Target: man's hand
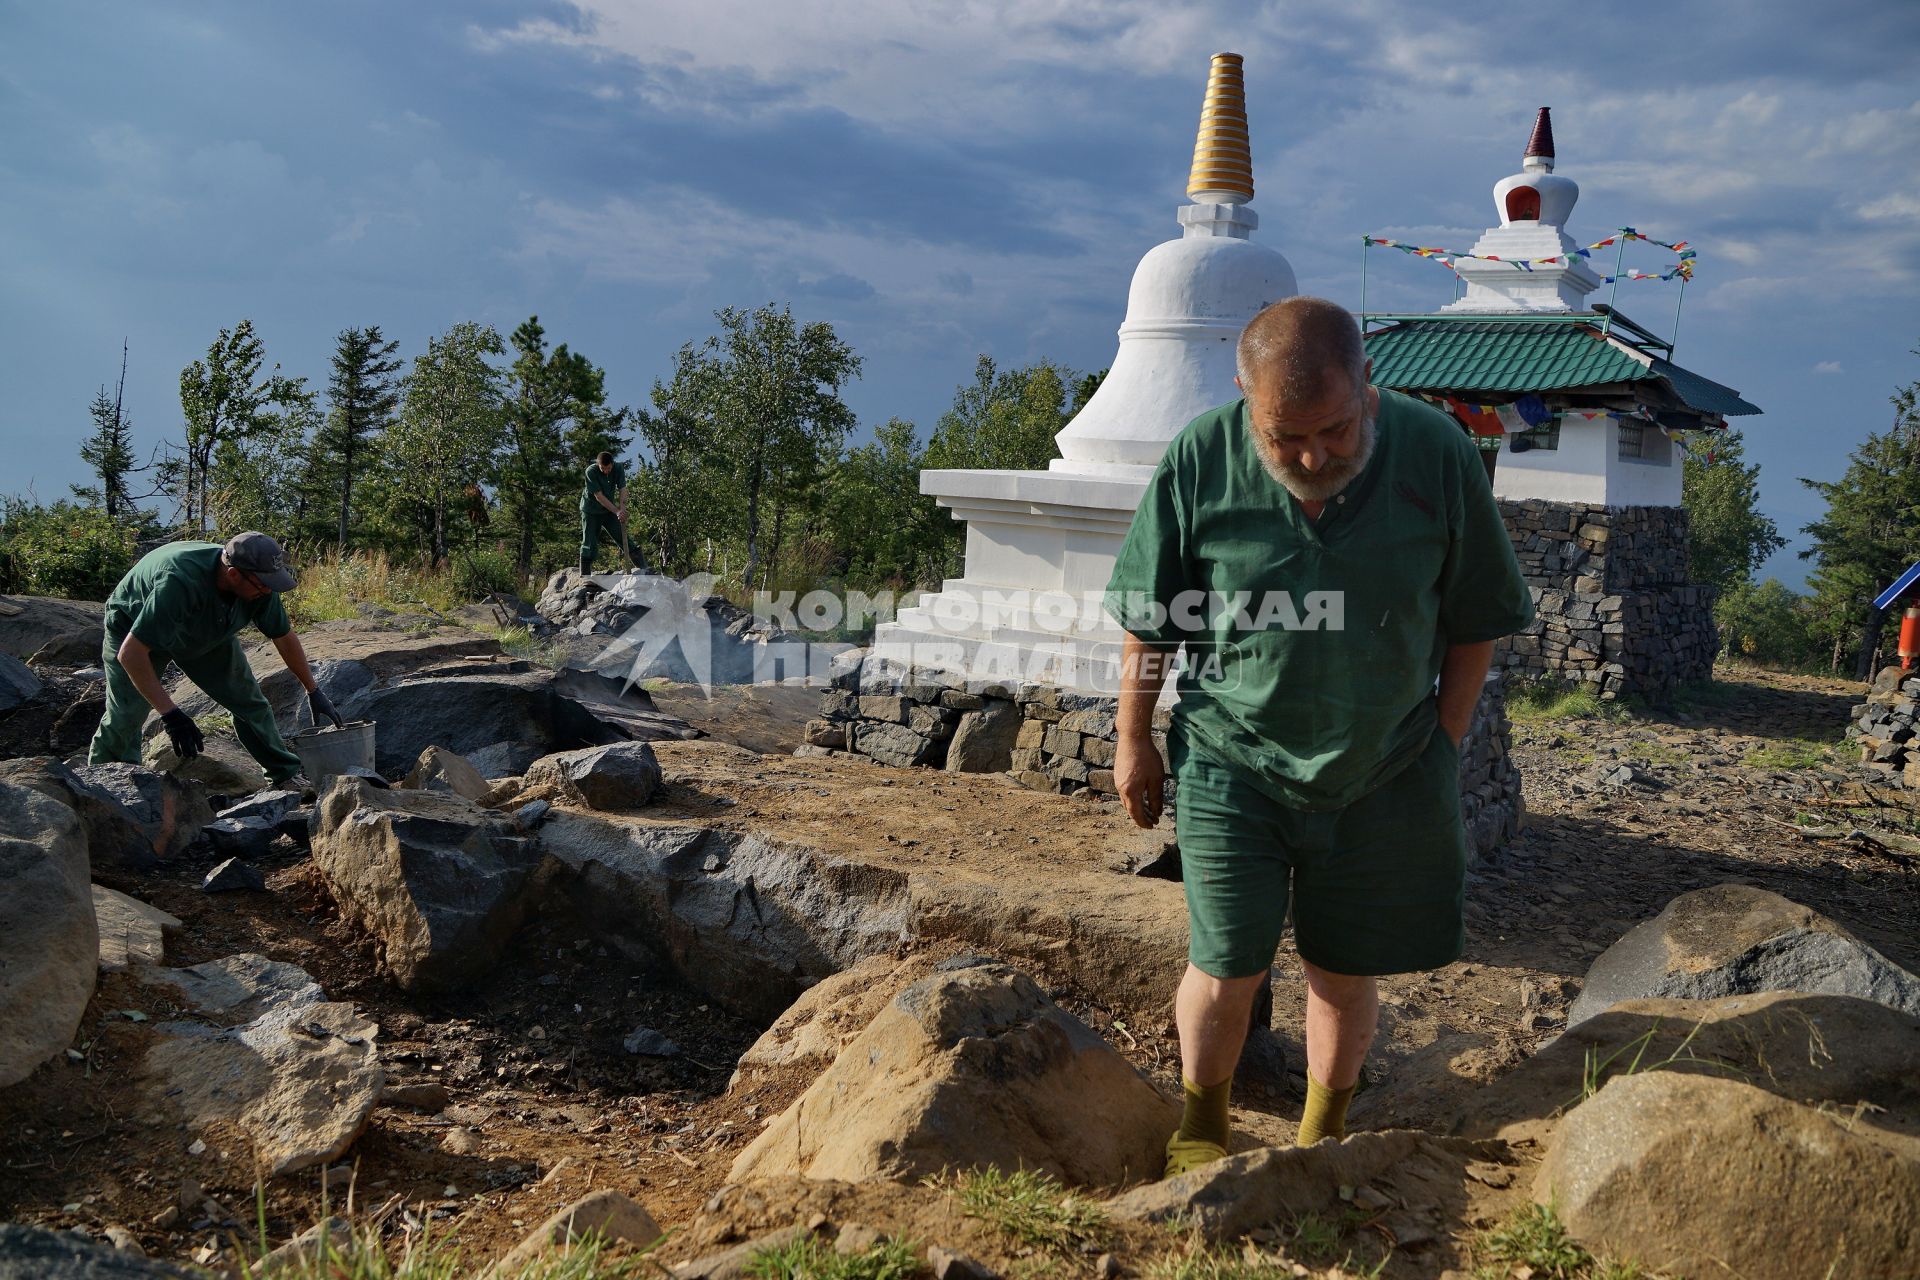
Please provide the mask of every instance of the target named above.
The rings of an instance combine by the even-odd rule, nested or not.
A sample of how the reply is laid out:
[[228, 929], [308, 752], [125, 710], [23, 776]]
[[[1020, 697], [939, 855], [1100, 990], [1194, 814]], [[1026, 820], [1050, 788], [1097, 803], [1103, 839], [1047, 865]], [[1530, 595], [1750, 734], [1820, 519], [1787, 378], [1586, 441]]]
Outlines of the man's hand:
[[321, 723], [323, 717], [330, 720], [335, 728], [341, 728], [344, 724], [343, 718], [326, 694], [316, 686], [309, 691], [309, 700], [313, 723], [317, 726]]
[[1160, 817], [1164, 798], [1165, 766], [1150, 736], [1125, 735], [1117, 739], [1114, 766], [1116, 786], [1126, 812], [1135, 825], [1144, 828], [1156, 827]]
[[621, 524], [625, 524], [626, 514], [626, 506], [623, 500], [617, 509], [616, 514], [618, 520]]
[[162, 714], [162, 723], [174, 753], [182, 761], [191, 760], [202, 753], [205, 743], [204, 736], [192, 719], [183, 711], [176, 707]]

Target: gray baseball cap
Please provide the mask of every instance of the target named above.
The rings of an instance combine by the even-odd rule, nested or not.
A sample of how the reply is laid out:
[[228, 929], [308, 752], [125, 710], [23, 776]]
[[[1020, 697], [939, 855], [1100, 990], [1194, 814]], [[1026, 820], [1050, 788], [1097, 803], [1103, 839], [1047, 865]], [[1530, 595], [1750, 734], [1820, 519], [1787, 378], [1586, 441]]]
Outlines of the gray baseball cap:
[[280, 544], [264, 532], [248, 531], [236, 535], [225, 544], [222, 555], [223, 562], [230, 567], [250, 574], [271, 590], [277, 592], [292, 590], [297, 584], [289, 560]]

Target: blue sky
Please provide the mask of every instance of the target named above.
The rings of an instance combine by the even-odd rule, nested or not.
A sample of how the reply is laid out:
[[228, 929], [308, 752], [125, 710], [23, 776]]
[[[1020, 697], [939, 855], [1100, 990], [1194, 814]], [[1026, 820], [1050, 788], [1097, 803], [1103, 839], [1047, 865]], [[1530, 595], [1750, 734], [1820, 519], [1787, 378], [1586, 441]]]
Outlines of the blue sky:
[[[282, 369], [320, 383], [338, 330], [377, 323], [410, 355], [460, 319], [510, 327], [537, 311], [551, 334], [605, 366], [614, 400], [640, 404], [680, 343], [708, 333], [715, 307], [780, 302], [835, 325], [866, 361], [849, 399], [867, 427], [898, 414], [930, 428], [979, 354], [1097, 368], [1109, 363], [1133, 263], [1174, 233], [1208, 54], [1226, 48], [1245, 54], [1262, 240], [1288, 254], [1304, 289], [1357, 307], [1362, 233], [1465, 249], [1492, 218], [1491, 184], [1516, 169], [1535, 106], [1553, 105], [1561, 171], [1584, 188], [1570, 230], [1584, 242], [1623, 224], [1700, 248], [1679, 335], [1679, 361], [1738, 388], [1768, 413], [1747, 423], [1767, 510], [1790, 535], [1819, 511], [1797, 476], [1835, 477], [1853, 443], [1892, 420], [1886, 397], [1920, 366], [1920, 6], [1905, 0], [1725, 0], [1574, 9], [1534, 3], [1435, 5], [1023, 0], [587, 0], [583, 3], [28, 3], [0, 0], [0, 372], [0, 491], [56, 496], [85, 475], [75, 453], [93, 391], [116, 375], [121, 337], [129, 339], [128, 404], [143, 443], [178, 434], [177, 374], [223, 327], [250, 316]], [[1429, 309], [1451, 296], [1441, 267], [1375, 252], [1368, 301], [1373, 308]], [[1623, 285], [1621, 309], [1664, 334], [1672, 325], [1672, 286]], [[1805, 567], [1785, 552], [1768, 569], [1797, 583]], [[1655, 270], [1667, 260], [1643, 246], [1628, 263]]]

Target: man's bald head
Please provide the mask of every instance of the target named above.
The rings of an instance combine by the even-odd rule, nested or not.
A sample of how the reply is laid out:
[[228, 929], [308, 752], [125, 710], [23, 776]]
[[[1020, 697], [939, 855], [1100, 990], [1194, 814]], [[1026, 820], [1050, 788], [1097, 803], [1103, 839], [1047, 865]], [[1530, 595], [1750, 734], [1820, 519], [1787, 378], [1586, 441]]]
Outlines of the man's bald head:
[[1321, 404], [1340, 394], [1357, 395], [1366, 382], [1367, 360], [1357, 321], [1345, 308], [1325, 299], [1297, 296], [1266, 306], [1244, 329], [1237, 346], [1237, 370], [1242, 391], [1273, 410]]

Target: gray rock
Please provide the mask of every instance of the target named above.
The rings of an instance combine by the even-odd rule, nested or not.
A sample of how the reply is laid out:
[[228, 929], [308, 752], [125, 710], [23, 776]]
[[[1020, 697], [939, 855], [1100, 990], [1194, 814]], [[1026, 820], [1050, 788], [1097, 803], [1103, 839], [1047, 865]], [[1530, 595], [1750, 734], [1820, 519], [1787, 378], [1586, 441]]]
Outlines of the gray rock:
[[0, 653], [25, 661], [54, 666], [76, 666], [100, 660], [103, 641], [104, 604], [99, 602], [16, 595], [0, 597]]
[[301, 792], [289, 790], [273, 790], [255, 794], [243, 801], [218, 812], [215, 818], [235, 820], [258, 819], [275, 826], [287, 815], [300, 806]]
[[11, 655], [0, 650], [0, 713], [8, 712], [37, 696], [42, 690], [42, 682], [23, 662]]
[[1682, 894], [1653, 919], [1635, 927], [1600, 955], [1589, 969], [1581, 994], [1568, 1013], [1571, 1027], [1623, 1001], [1656, 997], [1699, 999], [1772, 991], [1791, 991], [1852, 996], [1875, 1001], [1920, 1017], [1920, 981], [1830, 920], [1775, 893], [1745, 885], [1725, 884]]
[[608, 1188], [595, 1191], [561, 1210], [538, 1227], [486, 1272], [486, 1280], [517, 1280], [546, 1253], [592, 1235], [608, 1243], [618, 1242], [641, 1248], [661, 1238], [662, 1231], [645, 1207], [622, 1192]]
[[645, 742], [624, 742], [549, 755], [535, 762], [526, 772], [527, 786], [551, 786], [572, 802], [603, 811], [619, 811], [640, 808], [652, 800], [662, 781], [662, 771], [653, 750]]
[[99, 945], [82, 824], [65, 805], [26, 788], [0, 783], [0, 906], [0, 1088], [16, 1083], [70, 1044], [94, 990], [98, 967]]
[[171, 988], [180, 1000], [202, 1020], [233, 1026], [253, 1020], [265, 1012], [285, 1007], [298, 1008], [325, 1002], [324, 992], [307, 972], [292, 964], [270, 959], [257, 953], [242, 953], [184, 968], [155, 968], [140, 973], [142, 982]]
[[69, 766], [53, 758], [34, 757], [0, 761], [0, 780], [24, 786], [63, 803], [82, 821], [91, 866], [95, 869], [151, 870], [161, 859], [182, 853], [213, 817], [203, 785], [129, 764]]
[[95, 884], [91, 890], [98, 935], [98, 963], [103, 972], [117, 972], [135, 966], [156, 966], [164, 961], [165, 933], [179, 930], [183, 922], [170, 914], [111, 889]]
[[384, 1078], [374, 1041], [379, 1029], [347, 1003], [317, 1003], [276, 1006], [241, 1026], [220, 1028], [183, 1021], [158, 1027], [162, 1038], [149, 1050], [144, 1070], [157, 1086], [166, 1112], [178, 1111], [191, 1129], [232, 1123], [252, 1141], [255, 1160], [276, 1176], [339, 1159], [363, 1130], [383, 1088]]
[[251, 818], [218, 818], [203, 829], [203, 834], [216, 853], [232, 858], [256, 858], [264, 856], [269, 850], [278, 832], [278, 823], [255, 817]]
[[961, 716], [948, 749], [946, 768], [949, 772], [1003, 773], [1011, 767], [1011, 756], [1022, 721], [1017, 705], [1011, 702], [996, 700], [975, 711], [969, 711]]
[[427, 748], [422, 752], [402, 785], [410, 789], [449, 792], [477, 802], [484, 802], [492, 786], [478, 769], [464, 757], [436, 745]]
[[973, 1258], [937, 1245], [928, 1247], [926, 1255], [928, 1265], [936, 1280], [998, 1280], [998, 1274]]
[[200, 1274], [168, 1263], [145, 1258], [138, 1254], [89, 1242], [71, 1232], [57, 1232], [19, 1223], [0, 1223], [0, 1280], [200, 1280]]
[[903, 725], [863, 720], [850, 724], [850, 749], [885, 764], [906, 767], [926, 764], [932, 757], [936, 748], [933, 740], [915, 732]]
[[219, 864], [207, 873], [200, 886], [203, 891], [210, 893], [237, 891], [264, 891], [266, 887], [263, 874], [256, 868], [234, 856]]
[[456, 795], [428, 791], [378, 790], [358, 779], [336, 779], [319, 803], [313, 826], [313, 857], [346, 917], [379, 939], [384, 967], [404, 989], [415, 992], [454, 990], [485, 972], [526, 915], [529, 880], [542, 857], [537, 840], [521, 834], [508, 820]]
[[627, 1053], [641, 1056], [660, 1057], [678, 1057], [682, 1051], [676, 1043], [658, 1031], [645, 1027], [640, 1027], [631, 1032], [622, 1043]]
[[1828, 1275], [1911, 1276], [1920, 1239], [1920, 1139], [1847, 1109], [1817, 1110], [1738, 1080], [1663, 1070], [1616, 1076], [1557, 1125], [1533, 1186], [1536, 1201], [1553, 1201], [1572, 1234], [1592, 1249], [1634, 1259], [1665, 1274], [1729, 1274], [1760, 1280], [1789, 1280]]
[[515, 823], [522, 831], [532, 831], [544, 821], [552, 809], [551, 803], [545, 800], [535, 800], [520, 806], [514, 810], [513, 817]]
[[169, 775], [200, 782], [212, 795], [245, 796], [265, 789], [270, 785], [265, 773], [232, 733], [225, 730], [204, 728], [205, 744], [201, 753], [190, 760], [182, 760], [172, 749], [163, 733], [148, 737], [142, 749], [143, 763], [149, 768]]

